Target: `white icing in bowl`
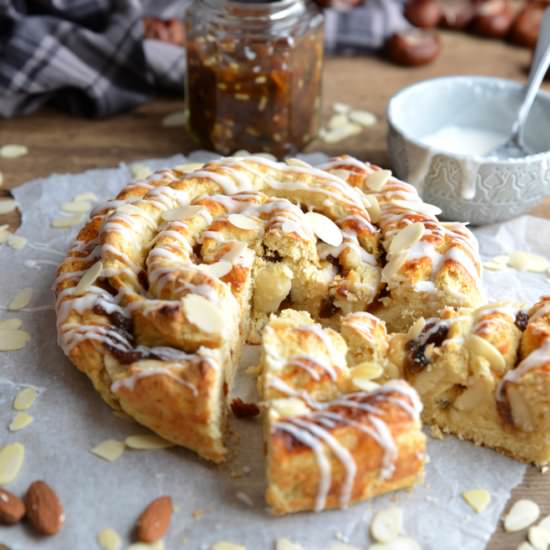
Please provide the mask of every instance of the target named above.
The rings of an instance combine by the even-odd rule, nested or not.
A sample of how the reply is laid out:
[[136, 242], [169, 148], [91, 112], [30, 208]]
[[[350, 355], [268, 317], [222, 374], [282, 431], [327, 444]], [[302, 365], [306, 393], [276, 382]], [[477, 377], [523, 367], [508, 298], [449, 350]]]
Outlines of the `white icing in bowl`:
[[387, 115], [389, 126], [389, 150], [394, 173], [417, 187], [425, 200], [441, 207], [444, 217], [480, 224], [505, 220], [529, 210], [550, 191], [550, 93], [540, 91], [526, 124], [525, 143], [534, 154], [518, 159], [497, 160], [485, 156], [499, 135], [504, 141], [509, 134], [523, 96], [523, 87], [520, 83], [494, 78], [468, 76], [464, 77], [448, 77], [424, 81], [404, 89], [394, 96], [388, 106]]

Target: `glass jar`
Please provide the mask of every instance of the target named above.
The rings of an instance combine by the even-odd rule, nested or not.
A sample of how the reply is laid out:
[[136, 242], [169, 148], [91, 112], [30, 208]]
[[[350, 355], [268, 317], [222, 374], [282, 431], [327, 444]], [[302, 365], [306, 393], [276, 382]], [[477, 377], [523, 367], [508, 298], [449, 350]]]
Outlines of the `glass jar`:
[[267, 152], [279, 157], [294, 153], [304, 148], [318, 133], [321, 113], [321, 79], [323, 55], [323, 16], [310, 0], [296, 0], [254, 1], [194, 0], [186, 14], [187, 56], [188, 65], [187, 82], [187, 98], [190, 115], [190, 128], [203, 147], [227, 155], [242, 149], [251, 152]]

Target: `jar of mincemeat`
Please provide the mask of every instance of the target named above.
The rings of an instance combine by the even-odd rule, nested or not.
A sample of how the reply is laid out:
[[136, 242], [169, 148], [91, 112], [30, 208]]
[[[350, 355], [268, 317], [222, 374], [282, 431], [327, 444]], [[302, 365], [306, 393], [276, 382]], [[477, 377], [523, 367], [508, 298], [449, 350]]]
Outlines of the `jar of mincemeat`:
[[323, 17], [315, 5], [308, 0], [241, 1], [213, 0], [194, 0], [186, 14], [187, 56], [188, 63], [187, 94], [191, 130], [204, 147], [226, 155], [241, 150], [270, 153], [280, 157], [300, 151], [315, 137], [319, 128], [321, 111], [321, 80], [323, 57]]

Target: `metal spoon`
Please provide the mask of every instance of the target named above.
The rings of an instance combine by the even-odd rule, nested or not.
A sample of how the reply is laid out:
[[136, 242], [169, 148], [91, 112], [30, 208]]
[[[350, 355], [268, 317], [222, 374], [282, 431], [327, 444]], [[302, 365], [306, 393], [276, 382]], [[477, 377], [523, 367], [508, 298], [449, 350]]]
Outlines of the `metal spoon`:
[[533, 153], [525, 146], [523, 139], [523, 130], [526, 119], [532, 106], [545, 75], [550, 65], [550, 7], [545, 12], [541, 24], [540, 31], [536, 49], [534, 55], [524, 99], [518, 113], [517, 118], [513, 126], [510, 138], [502, 145], [490, 152], [487, 156], [494, 158], [503, 159], [520, 158]]

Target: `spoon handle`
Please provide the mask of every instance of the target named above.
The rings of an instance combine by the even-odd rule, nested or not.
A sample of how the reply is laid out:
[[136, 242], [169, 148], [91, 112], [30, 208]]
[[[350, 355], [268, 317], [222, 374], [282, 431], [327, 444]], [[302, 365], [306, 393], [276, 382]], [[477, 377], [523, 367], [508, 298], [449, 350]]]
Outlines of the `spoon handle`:
[[538, 92], [539, 88], [550, 65], [550, 7], [545, 12], [542, 20], [537, 45], [529, 75], [527, 90], [522, 104], [519, 110], [518, 117], [513, 129], [513, 133], [516, 134], [520, 132]]

